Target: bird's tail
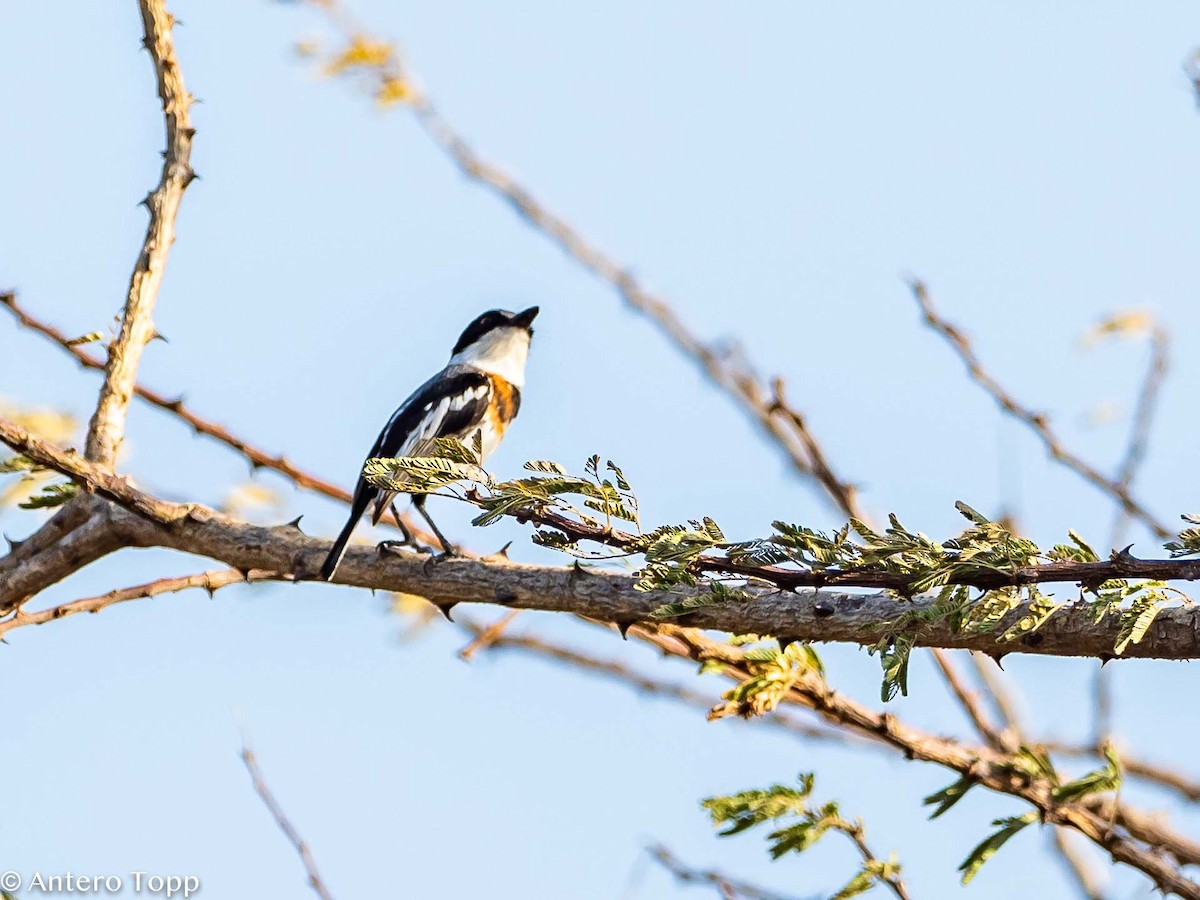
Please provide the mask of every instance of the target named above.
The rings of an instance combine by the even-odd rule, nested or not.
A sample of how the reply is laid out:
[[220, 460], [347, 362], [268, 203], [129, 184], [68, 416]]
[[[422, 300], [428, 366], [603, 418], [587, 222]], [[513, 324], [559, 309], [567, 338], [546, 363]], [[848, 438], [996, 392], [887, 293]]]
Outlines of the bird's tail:
[[363, 490], [360, 484], [360, 489], [355, 493], [349, 518], [333, 545], [320, 570], [320, 580], [329, 581], [335, 573], [340, 562], [346, 551], [349, 540], [363, 512], [372, 499], [374, 491], [370, 490]]

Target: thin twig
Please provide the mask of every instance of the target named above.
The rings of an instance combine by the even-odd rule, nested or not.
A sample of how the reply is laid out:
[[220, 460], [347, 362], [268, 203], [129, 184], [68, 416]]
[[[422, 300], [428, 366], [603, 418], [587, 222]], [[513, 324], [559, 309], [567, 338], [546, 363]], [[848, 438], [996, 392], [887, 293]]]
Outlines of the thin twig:
[[1134, 498], [1128, 487], [1105, 475], [1066, 448], [1050, 426], [1045, 414], [1033, 411], [1022, 405], [984, 369], [971, 344], [962, 331], [943, 318], [934, 307], [926, 286], [921, 280], [913, 280], [910, 285], [914, 297], [920, 306], [926, 323], [943, 337], [964, 363], [971, 378], [990, 394], [1003, 411], [1027, 425], [1040, 440], [1051, 457], [1112, 498], [1133, 517], [1139, 520], [1163, 540], [1176, 534], [1159, 520], [1139, 501]]
[[[1138, 394], [1124, 456], [1117, 472], [1117, 483], [1127, 491], [1131, 490], [1135, 479], [1144, 461], [1162, 386], [1168, 372], [1170, 341], [1169, 332], [1156, 322], [1152, 322], [1150, 330], [1150, 360]], [[1093, 721], [1094, 743], [1098, 748], [1108, 740], [1112, 728], [1113, 714], [1113, 694], [1112, 681], [1115, 677], [1115, 670], [1102, 666], [1096, 670], [1093, 681]], [[1109, 543], [1113, 547], [1121, 546], [1131, 516], [1123, 505], [1118, 505]]]
[[[878, 867], [883, 865], [882, 861], [876, 857], [867, 844], [865, 838], [865, 830], [860, 819], [851, 822], [837, 815], [830, 823], [830, 827], [843, 833], [848, 837], [858, 850], [863, 860], [864, 866], [873, 867]], [[908, 900], [909, 897], [905, 883], [897, 872], [891, 872], [880, 876], [879, 881], [888, 887], [899, 900]]]
[[230, 584], [278, 580], [283, 577], [275, 573], [255, 570], [246, 573], [236, 569], [226, 569], [205, 572], [183, 577], [159, 579], [145, 584], [114, 590], [104, 594], [76, 600], [45, 609], [31, 612], [19, 608], [6, 619], [0, 619], [0, 639], [11, 630], [29, 625], [39, 625], [80, 613], [97, 613], [110, 606], [134, 600], [151, 598], [162, 594], [178, 592], [192, 588], [204, 588], [210, 595], [215, 591]]
[[497, 642], [502, 636], [509, 624], [520, 614], [521, 610], [512, 610], [480, 631], [473, 640], [459, 651], [459, 657], [465, 661], [469, 661], [478, 651], [486, 649]]
[[243, 742], [241, 758], [250, 775], [255, 790], [283, 833], [296, 850], [308, 875], [308, 883], [321, 900], [333, 900], [332, 896], [322, 880], [315, 861], [307, 844], [300, 836], [285, 814], [266, 784], [255, 756], [247, 744]]
[[679, 882], [688, 885], [713, 887], [723, 900], [790, 900], [785, 896], [759, 887], [749, 883], [731, 878], [714, 869], [695, 869], [684, 863], [662, 844], [652, 844], [645, 851]]
[[[1153, 324], [1150, 335], [1151, 359], [1140, 388], [1125, 452], [1116, 477], [1117, 484], [1127, 492], [1131, 490], [1135, 479], [1144, 461], [1163, 383], [1169, 370], [1170, 337], [1168, 332], [1158, 324]], [[1120, 546], [1123, 542], [1123, 533], [1130, 515], [1129, 510], [1121, 503], [1113, 528], [1111, 546]]]
[[[489, 649], [493, 651], [516, 651], [563, 663], [574, 669], [602, 675], [623, 683], [640, 693], [678, 701], [706, 713], [713, 707], [713, 697], [705, 692], [694, 690], [677, 683], [653, 678], [617, 660], [599, 658], [534, 635], [505, 633], [495, 639]], [[784, 730], [807, 740], [835, 743], [845, 746], [865, 748], [871, 745], [852, 736], [833, 729], [812, 725], [777, 709], [773, 714], [744, 721], [770, 728]], [[465, 618], [460, 624], [468, 633], [478, 636], [486, 630], [486, 626]], [[611, 630], [611, 623], [604, 628]]]
[[144, 348], [155, 335], [152, 314], [165, 271], [170, 248], [175, 238], [175, 219], [185, 190], [196, 176], [189, 164], [194, 131], [188, 115], [192, 99], [185, 86], [172, 38], [173, 19], [162, 0], [139, 0], [144, 32], [143, 44], [151, 56], [165, 121], [166, 143], [159, 186], [143, 201], [150, 214], [144, 241], [132, 274], [119, 332], [109, 346], [105, 377], [88, 430], [85, 455], [91, 461], [111, 467], [123, 437], [126, 414], [136, 379], [138, 365]]
[[1020, 715], [1016, 703], [1010, 694], [1009, 687], [1000, 676], [998, 664], [991, 656], [974, 650], [971, 654], [971, 659], [981, 683], [985, 686], [987, 694], [1002, 722], [1005, 730], [1020, 731]]
[[1050, 828], [1051, 842], [1064, 864], [1065, 869], [1076, 885], [1085, 900], [1105, 900], [1105, 895], [1101, 881], [1086, 858], [1071, 842], [1068, 828]]
[[935, 647], [931, 652], [934, 660], [944, 679], [981, 738], [991, 746], [1001, 749], [1016, 749], [1006, 745], [1002, 732], [993, 726], [979, 702], [979, 697], [964, 684], [948, 653]]

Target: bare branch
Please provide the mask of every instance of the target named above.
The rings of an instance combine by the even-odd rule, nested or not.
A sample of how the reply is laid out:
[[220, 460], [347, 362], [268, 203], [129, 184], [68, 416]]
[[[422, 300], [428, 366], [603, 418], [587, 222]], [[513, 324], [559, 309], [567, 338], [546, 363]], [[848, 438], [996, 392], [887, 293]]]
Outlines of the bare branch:
[[[32, 555], [11, 554], [22, 558], [0, 575], [0, 615], [7, 613], [45, 589], [94, 561], [129, 544], [132, 535], [120, 517], [112, 515], [112, 508], [104, 504], [89, 505], [84, 497], [72, 501], [84, 515], [82, 523]], [[41, 537], [45, 527], [34, 536]]]
[[[1131, 490], [1135, 478], [1144, 460], [1163, 382], [1168, 372], [1170, 339], [1167, 331], [1156, 323], [1152, 328], [1150, 337], [1151, 359], [1140, 388], [1124, 457], [1119, 467], [1116, 479], [1117, 484], [1127, 492]], [[1119, 547], [1122, 543], [1122, 533], [1130, 515], [1128, 509], [1121, 503], [1113, 530], [1111, 544]]]
[[280, 829], [296, 850], [308, 875], [308, 883], [321, 900], [333, 900], [332, 896], [322, 880], [309, 847], [293, 826], [267, 786], [255, 756], [247, 744], [243, 743], [241, 758], [250, 775], [254, 789], [265, 805]]
[[1082, 895], [1087, 900], [1106, 900], [1100, 879], [1091, 866], [1089, 860], [1071, 843], [1069, 831], [1063, 828], [1053, 828], [1051, 832], [1053, 846], [1062, 860], [1065, 868]]
[[0, 638], [13, 629], [31, 625], [39, 625], [79, 613], [97, 613], [112, 605], [139, 599], [146, 599], [166, 593], [173, 593], [192, 588], [203, 588], [211, 595], [214, 591], [231, 584], [277, 579], [269, 573], [252, 572], [244, 573], [236, 569], [225, 569], [205, 572], [189, 576], [159, 579], [145, 584], [111, 591], [105, 594], [77, 600], [33, 612], [18, 609], [6, 619], [0, 620]]
[[934, 307], [926, 286], [921, 280], [913, 280], [910, 285], [913, 294], [921, 308], [926, 323], [943, 337], [964, 363], [972, 379], [988, 392], [1004, 412], [1027, 425], [1041, 441], [1051, 457], [1056, 461], [1075, 472], [1099, 490], [1109, 495], [1131, 516], [1139, 520], [1161, 538], [1169, 538], [1175, 533], [1161, 522], [1139, 501], [1133, 497], [1127, 485], [1108, 477], [1066, 448], [1050, 427], [1046, 416], [1022, 405], [984, 369], [969, 341], [961, 330], [941, 317]]
[[998, 749], [1015, 750], [1014, 746], [1008, 746], [1011, 742], [1005, 740], [1004, 734], [991, 723], [979, 702], [979, 697], [965, 685], [949, 656], [945, 651], [935, 648], [931, 651], [935, 663], [951, 691], [974, 726], [978, 734], [988, 745]]
[[85, 454], [89, 460], [111, 468], [123, 437], [125, 420], [142, 352], [155, 333], [152, 315], [175, 234], [175, 220], [184, 191], [195, 177], [189, 163], [194, 132], [188, 114], [193, 97], [187, 92], [173, 43], [172, 28], [175, 22], [162, 0], [139, 0], [144, 32], [143, 43], [152, 59], [165, 120], [166, 144], [159, 186], [144, 200], [150, 217], [142, 249], [132, 274], [119, 333], [108, 347], [108, 363], [95, 412], [89, 425]]
[[[592, 672], [626, 684], [637, 692], [678, 701], [706, 713], [713, 707], [713, 697], [707, 693], [685, 687], [678, 683], [652, 678], [617, 660], [602, 659], [533, 635], [504, 633], [494, 639], [489, 651], [516, 651], [563, 663], [575, 669]], [[776, 709], [771, 715], [741, 721], [787, 731], [803, 739], [836, 743], [847, 746], [868, 747], [867, 743], [836, 730], [812, 725]], [[455, 622], [474, 636], [482, 635], [487, 627], [470, 620]], [[686, 654], [679, 653], [675, 657], [687, 659]]]
[[681, 884], [711, 886], [723, 900], [790, 900], [787, 897], [739, 880], [733, 879], [713, 869], [703, 870], [691, 868], [680, 860], [662, 844], [655, 844], [647, 847], [646, 852], [664, 868]]
[[477, 632], [473, 640], [459, 651], [459, 657], [465, 661], [470, 661], [477, 652], [485, 650], [502, 638], [505, 630], [519, 614], [520, 610], [511, 610], [491, 624]]

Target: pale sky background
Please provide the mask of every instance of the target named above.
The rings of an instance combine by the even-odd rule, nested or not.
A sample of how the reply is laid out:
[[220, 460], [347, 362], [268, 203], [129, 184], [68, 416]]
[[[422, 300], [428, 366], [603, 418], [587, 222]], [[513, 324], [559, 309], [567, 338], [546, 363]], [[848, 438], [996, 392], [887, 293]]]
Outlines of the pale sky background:
[[[903, 279], [916, 273], [1015, 395], [1050, 413], [1065, 442], [1108, 471], [1117, 465], [1146, 351], [1140, 342], [1079, 349], [1086, 328], [1115, 309], [1147, 306], [1172, 330], [1173, 366], [1139, 491], [1164, 519], [1200, 508], [1193, 475], [1200, 329], [1200, 114], [1180, 64], [1200, 37], [1195, 3], [793, 3], [360, 3], [354, 9], [381, 36], [394, 39], [443, 112], [484, 152], [661, 292], [704, 338], [739, 338], [762, 372], [781, 373], [841, 472], [863, 485], [866, 506], [942, 538], [959, 529], [956, 498], [989, 512], [1013, 507], [1032, 537], [1049, 545], [1072, 527], [1105, 545], [1113, 514], [1102, 496], [1056, 466], [965, 377], [950, 350], [921, 324]], [[1024, 812], [1020, 802], [976, 792], [942, 819], [927, 823], [919, 798], [953, 780], [948, 772], [883, 753], [816, 745], [736, 722], [706, 723], [701, 713], [537, 660], [509, 655], [459, 661], [460, 633], [440, 623], [410, 642], [381, 595], [306, 584], [185, 593], [14, 633], [0, 651], [5, 697], [0, 754], [8, 763], [0, 825], [0, 870], [199, 874], [207, 898], [308, 897], [301, 865], [253, 792], [236, 754], [244, 721], [272, 788], [308, 841], [336, 897], [648, 898], [691, 894], [641, 855], [647, 841], [799, 897], [832, 893], [855, 869], [853, 849], [833, 835], [813, 854], [769, 864], [760, 834], [717, 840], [698, 805], [700, 798], [817, 772], [817, 795], [864, 819], [874, 848], [900, 853], [914, 897], [958, 896], [956, 866], [997, 816]], [[613, 294], [452, 167], [403, 110], [380, 113], [348, 84], [325, 81], [290, 48], [325, 33], [312, 12], [268, 2], [176, 2], [178, 50], [195, 106], [197, 183], [187, 193], [155, 321], [170, 341], [150, 346], [142, 380], [315, 472], [347, 484], [379, 427], [409, 390], [442, 364], [461, 326], [486, 307], [541, 305], [522, 416], [491, 468], [504, 475], [532, 457], [578, 465], [594, 451], [619, 461], [640, 492], [647, 522], [711, 515], [738, 538], [763, 534], [774, 517], [830, 528], [838, 518], [698, 373]], [[157, 180], [163, 129], [134, 2], [6, 5], [0, 21], [0, 284], [71, 334], [105, 328], [119, 307], [146, 222], [138, 202]], [[123, 466], [154, 492], [214, 503], [248, 477], [244, 462], [159, 412], [134, 405]], [[1196, 667], [1125, 662], [1116, 668], [1117, 721], [1130, 747], [1194, 769]], [[0, 397], [89, 414], [99, 380], [0, 315]], [[1086, 734], [1094, 662], [1008, 658], [1043, 736]], [[972, 897], [1073, 896], [1042, 834], [1032, 828], [1012, 841], [967, 890]], [[125, 551], [46, 594], [62, 600], [212, 566], [165, 552]], [[520, 624], [716, 694], [723, 688], [630, 644], [549, 615], [523, 614]], [[923, 658], [894, 713], [944, 733], [963, 725]], [[877, 703], [879, 663], [853, 647], [822, 650], [836, 688]], [[514, 557], [543, 560], [515, 522], [468, 534], [467, 513], [439, 503], [442, 525], [482, 550], [515, 538]], [[277, 521], [303, 513], [306, 531], [333, 536], [344, 510], [309, 494], [288, 492]], [[1159, 794], [1130, 792], [1200, 832], [1200, 820]], [[35, 529], [41, 514], [5, 511], [0, 528], [15, 537]], [[1148, 895], [1142, 876], [1119, 872], [1113, 897]], [[1088, 425], [1088, 410], [1115, 400], [1122, 415], [1109, 425]], [[1154, 555], [1157, 542], [1135, 528], [1136, 552]]]

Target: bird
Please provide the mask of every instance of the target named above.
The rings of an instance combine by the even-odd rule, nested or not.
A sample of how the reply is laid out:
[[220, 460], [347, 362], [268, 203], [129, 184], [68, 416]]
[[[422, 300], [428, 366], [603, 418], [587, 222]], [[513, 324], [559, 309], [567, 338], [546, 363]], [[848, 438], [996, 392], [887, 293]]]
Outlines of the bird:
[[[478, 444], [481, 462], [495, 450], [520, 409], [526, 364], [533, 331], [531, 326], [540, 309], [534, 306], [516, 313], [496, 308], [478, 315], [462, 332], [445, 367], [413, 392], [387, 421], [366, 458], [418, 457], [426, 454], [438, 438], [456, 438], [468, 446]], [[372, 524], [376, 524], [387, 509], [393, 508], [395, 493], [368, 483], [360, 473], [352, 499], [350, 515], [320, 570], [321, 580], [328, 581], [334, 576], [358, 521], [373, 502]], [[445, 554], [453, 555], [454, 551], [425, 509], [426, 494], [416, 493], [412, 502], [437, 537]], [[411, 543], [411, 537], [401, 522], [405, 543]]]

